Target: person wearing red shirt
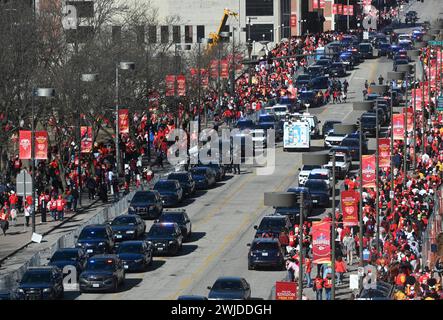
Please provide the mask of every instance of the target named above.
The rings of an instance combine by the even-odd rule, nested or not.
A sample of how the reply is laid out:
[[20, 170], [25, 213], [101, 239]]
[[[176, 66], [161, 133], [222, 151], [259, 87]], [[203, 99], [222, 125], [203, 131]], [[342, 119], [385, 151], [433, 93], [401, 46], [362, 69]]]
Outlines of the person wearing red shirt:
[[324, 284], [324, 280], [323, 279], [320, 275], [321, 274], [317, 274], [316, 278], [314, 280], [314, 284], [313, 288], [316, 293], [316, 300], [322, 300], [322, 296]]
[[15, 209], [17, 205], [18, 201], [18, 197], [13, 190], [12, 192], [11, 190], [11, 195], [9, 197], [9, 201], [10, 207], [11, 209]]
[[7, 207], [7, 203], [5, 202], [3, 207], [0, 211], [0, 226], [3, 232], [3, 235], [6, 236], [6, 231], [8, 230], [9, 226], [9, 208]]

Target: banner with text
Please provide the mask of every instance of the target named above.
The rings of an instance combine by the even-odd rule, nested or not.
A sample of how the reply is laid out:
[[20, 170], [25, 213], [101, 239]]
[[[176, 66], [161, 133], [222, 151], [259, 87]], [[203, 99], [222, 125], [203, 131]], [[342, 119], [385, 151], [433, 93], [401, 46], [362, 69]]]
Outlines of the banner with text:
[[185, 96], [186, 94], [186, 79], [184, 75], [178, 75], [177, 78], [177, 92], [178, 96]]
[[341, 205], [342, 209], [343, 219], [344, 226], [354, 226], [358, 225], [359, 221], [358, 213], [359, 193], [354, 190], [341, 191]]
[[331, 227], [330, 222], [322, 222], [314, 221], [312, 227], [312, 237], [313, 263], [317, 264], [330, 263], [331, 261], [331, 245], [330, 240], [331, 242], [330, 235], [331, 237], [330, 231]]
[[393, 117], [393, 128], [394, 140], [404, 140], [404, 135], [405, 131], [404, 126], [404, 114], [394, 114]]
[[47, 160], [48, 158], [47, 154], [48, 150], [48, 136], [46, 131], [36, 131], [35, 134], [35, 159], [40, 160]]
[[129, 110], [127, 109], [119, 109], [118, 112], [118, 121], [119, 133], [121, 134], [125, 134], [129, 133]]
[[221, 61], [220, 70], [221, 74], [221, 78], [226, 79], [229, 77], [229, 64], [228, 59], [222, 59]]
[[219, 71], [218, 73], [219, 64], [218, 60], [211, 60], [210, 67], [210, 75], [212, 79], [217, 79], [218, 77]]
[[375, 188], [376, 174], [376, 160], [375, 155], [362, 155], [362, 184], [363, 188]]
[[81, 126], [81, 153], [91, 153], [93, 144], [92, 141], [93, 141], [92, 136], [92, 127], [90, 126]]
[[19, 133], [19, 158], [23, 160], [30, 159], [31, 159], [31, 143], [32, 135], [31, 131], [24, 130], [20, 130]]
[[390, 168], [391, 161], [390, 158], [390, 138], [379, 138], [379, 144], [378, 142], [379, 148], [379, 168], [383, 169], [384, 168]]
[[173, 75], [166, 75], [165, 84], [166, 84], [165, 95], [168, 97], [174, 96], [175, 94], [175, 76]]
[[277, 281], [275, 285], [276, 299], [277, 300], [297, 300], [297, 283], [295, 282], [289, 282]]

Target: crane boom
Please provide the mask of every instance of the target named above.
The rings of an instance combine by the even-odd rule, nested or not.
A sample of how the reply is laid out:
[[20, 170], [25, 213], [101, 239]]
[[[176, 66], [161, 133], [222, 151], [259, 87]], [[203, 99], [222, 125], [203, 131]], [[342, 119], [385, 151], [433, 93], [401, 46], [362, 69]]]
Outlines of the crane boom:
[[209, 50], [218, 44], [218, 43], [220, 39], [220, 35], [226, 25], [227, 19], [228, 21], [229, 16], [232, 16], [237, 17], [238, 15], [239, 14], [235, 12], [228, 9], [224, 9], [224, 13], [219, 27], [216, 33], [210, 33], [209, 36], [212, 40], [212, 42], [213, 43], [209, 44]]

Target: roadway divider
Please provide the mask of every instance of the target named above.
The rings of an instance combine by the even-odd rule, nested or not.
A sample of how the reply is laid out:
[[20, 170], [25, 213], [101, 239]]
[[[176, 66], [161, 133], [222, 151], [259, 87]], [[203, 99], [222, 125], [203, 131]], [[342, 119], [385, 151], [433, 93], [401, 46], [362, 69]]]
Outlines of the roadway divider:
[[353, 111], [368, 111], [372, 109], [374, 105], [374, 101], [362, 101], [360, 102], [353, 102]]

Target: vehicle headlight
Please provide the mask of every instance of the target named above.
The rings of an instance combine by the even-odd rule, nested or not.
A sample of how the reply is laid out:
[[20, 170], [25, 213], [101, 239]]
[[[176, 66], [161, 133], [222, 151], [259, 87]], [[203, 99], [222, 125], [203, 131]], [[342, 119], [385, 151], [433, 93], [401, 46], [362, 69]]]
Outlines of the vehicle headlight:
[[127, 233], [125, 234], [133, 234], [136, 232], [133, 230], [129, 230], [125, 232]]
[[20, 288], [18, 290], [19, 293], [24, 293], [24, 290]]
[[148, 244], [152, 244], [154, 242], [150, 241], [146, 241]]
[[81, 243], [77, 243], [77, 247], [82, 247], [82, 244]]
[[104, 246], [105, 244], [105, 242], [100, 242], [99, 241], [98, 246]]
[[169, 241], [169, 244], [174, 244], [175, 241]]
[[52, 288], [44, 288], [43, 291], [43, 293], [51, 293], [52, 292]]

